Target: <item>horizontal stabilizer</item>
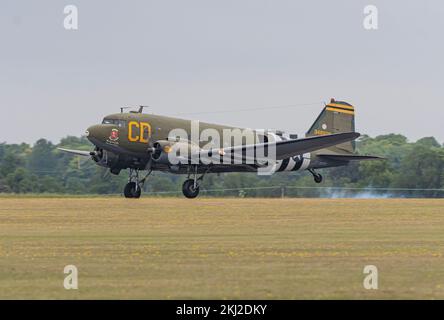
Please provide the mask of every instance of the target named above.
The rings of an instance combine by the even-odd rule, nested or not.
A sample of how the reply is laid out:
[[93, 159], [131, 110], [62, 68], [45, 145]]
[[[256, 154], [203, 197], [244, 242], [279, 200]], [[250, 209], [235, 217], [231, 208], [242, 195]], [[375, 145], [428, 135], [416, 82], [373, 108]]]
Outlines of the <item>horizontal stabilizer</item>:
[[352, 154], [348, 155], [330, 154], [318, 154], [317, 156], [321, 158], [322, 158], [335, 161], [352, 161], [373, 160], [382, 160], [386, 158], [384, 158], [376, 156], [362, 155], [356, 155]]

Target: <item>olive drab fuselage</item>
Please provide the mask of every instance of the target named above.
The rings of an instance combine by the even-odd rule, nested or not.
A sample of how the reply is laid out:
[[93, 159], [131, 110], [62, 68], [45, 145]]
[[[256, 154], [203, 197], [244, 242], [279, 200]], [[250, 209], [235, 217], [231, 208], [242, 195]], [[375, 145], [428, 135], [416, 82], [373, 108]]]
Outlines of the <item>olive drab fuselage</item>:
[[[255, 133], [256, 142], [261, 142], [255, 130], [207, 123], [203, 122], [198, 122], [198, 138], [192, 139], [192, 126], [193, 120], [182, 119], [158, 115], [131, 112], [129, 113], [117, 113], [106, 116], [101, 124], [91, 126], [86, 133], [89, 140], [98, 147], [118, 155], [122, 161], [120, 163], [121, 169], [132, 168], [131, 161], [135, 163], [134, 168], [143, 169], [146, 164], [149, 160], [150, 154], [148, 151], [156, 141], [172, 139], [170, 133], [174, 130], [180, 129], [184, 130], [191, 141], [198, 141], [199, 147], [205, 146], [209, 142], [200, 140], [200, 134], [203, 130], [208, 129], [216, 130], [222, 139], [224, 133], [224, 129], [233, 130], [248, 130]], [[318, 159], [316, 155], [319, 152], [312, 152], [299, 159], [301, 163], [297, 165], [297, 159], [294, 159], [295, 163], [292, 167], [293, 160], [284, 161], [282, 165], [287, 165], [287, 169], [282, 166], [275, 171], [292, 171], [341, 165], [344, 163], [340, 161], [334, 162], [330, 161], [327, 163]], [[255, 166], [233, 166], [222, 166], [219, 168], [213, 168], [213, 172], [253, 172], [258, 168]], [[170, 167], [163, 165], [158, 165], [154, 164], [154, 169], [166, 171], [172, 171]], [[173, 173], [186, 173], [186, 171], [174, 168]], [[289, 139], [278, 135], [276, 139]], [[334, 148], [330, 148], [329, 152], [335, 151]], [[206, 170], [199, 167], [199, 171]], [[319, 151], [325, 153], [323, 149]]]

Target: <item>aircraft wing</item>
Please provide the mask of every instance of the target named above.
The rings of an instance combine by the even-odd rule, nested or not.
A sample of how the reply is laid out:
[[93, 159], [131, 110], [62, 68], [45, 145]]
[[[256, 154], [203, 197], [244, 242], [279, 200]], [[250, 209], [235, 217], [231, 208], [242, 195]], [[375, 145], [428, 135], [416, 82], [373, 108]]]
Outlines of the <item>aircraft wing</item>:
[[[347, 132], [345, 133], [341, 133], [328, 135], [316, 136], [305, 138], [275, 142], [276, 160], [280, 160], [325, 148], [357, 139], [361, 134], [354, 132]], [[270, 150], [272, 143], [262, 143], [258, 144], [242, 146], [237, 146], [223, 149], [222, 153], [227, 154], [232, 153], [232, 157], [236, 159], [249, 159], [248, 155], [256, 155], [255, 160], [261, 160], [268, 161], [266, 157], [262, 159], [257, 155], [264, 155], [265, 148], [266, 149]]]
[[57, 148], [58, 150], [69, 153], [81, 156], [91, 156], [90, 151], [76, 150], [61, 148]]

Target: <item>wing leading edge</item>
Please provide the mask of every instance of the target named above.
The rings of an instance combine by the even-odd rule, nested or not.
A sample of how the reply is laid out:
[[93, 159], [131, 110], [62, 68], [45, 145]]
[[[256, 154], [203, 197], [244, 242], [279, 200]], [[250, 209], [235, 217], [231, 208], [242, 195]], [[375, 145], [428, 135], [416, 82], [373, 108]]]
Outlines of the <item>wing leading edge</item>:
[[77, 150], [61, 148], [57, 148], [58, 150], [69, 153], [76, 155], [83, 156], [91, 156], [91, 155], [90, 151]]

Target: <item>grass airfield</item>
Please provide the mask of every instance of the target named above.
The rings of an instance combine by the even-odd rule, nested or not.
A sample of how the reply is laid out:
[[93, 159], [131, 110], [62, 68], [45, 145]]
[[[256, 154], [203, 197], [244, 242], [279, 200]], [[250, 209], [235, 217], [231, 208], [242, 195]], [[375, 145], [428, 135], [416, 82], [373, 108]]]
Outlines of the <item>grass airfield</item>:
[[[177, 198], [144, 198], [137, 200], [117, 198], [0, 198], [0, 299], [275, 299], [444, 299], [444, 200], [416, 199], [232, 199], [204, 198], [192, 200]], [[364, 265], [377, 265], [379, 273], [379, 290], [367, 290], [363, 288]], [[66, 265], [74, 265], [78, 268], [79, 290], [66, 290], [63, 286], [64, 275], [63, 270]]]

